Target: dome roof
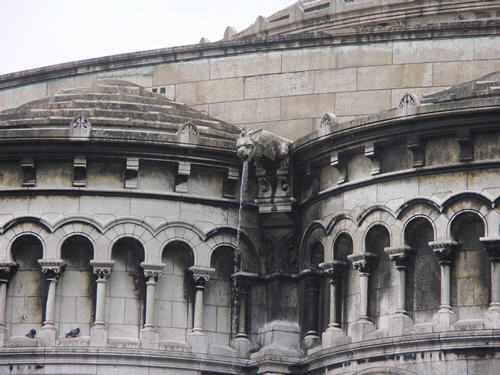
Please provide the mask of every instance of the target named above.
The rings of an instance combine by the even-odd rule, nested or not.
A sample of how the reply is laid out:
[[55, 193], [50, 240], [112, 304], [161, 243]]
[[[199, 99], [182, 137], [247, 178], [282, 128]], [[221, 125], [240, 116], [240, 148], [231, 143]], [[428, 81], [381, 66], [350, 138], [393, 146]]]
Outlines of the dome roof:
[[29, 130], [37, 130], [36, 135], [42, 138], [64, 138], [64, 135], [72, 137], [71, 129], [82, 122], [89, 127], [87, 137], [93, 139], [117, 139], [124, 138], [128, 141], [143, 141], [149, 143], [172, 143], [207, 144], [224, 147], [231, 147], [241, 130], [237, 127], [210, 117], [206, 114], [160, 95], [147, 91], [142, 87], [131, 82], [116, 80], [100, 80], [88, 88], [68, 89], [49, 97], [24, 104], [18, 107], [0, 112], [0, 131], [9, 129], [8, 138], [16, 130], [31, 138]]

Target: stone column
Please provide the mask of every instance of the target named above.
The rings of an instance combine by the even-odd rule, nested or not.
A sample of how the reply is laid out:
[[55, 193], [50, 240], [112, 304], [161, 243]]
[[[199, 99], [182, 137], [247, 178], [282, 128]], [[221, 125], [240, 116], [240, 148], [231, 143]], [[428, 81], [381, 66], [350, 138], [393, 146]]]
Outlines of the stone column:
[[376, 254], [365, 252], [365, 253], [353, 255], [349, 255], [348, 258], [352, 263], [354, 269], [358, 271], [360, 286], [360, 298], [358, 314], [358, 319], [353, 328], [352, 332], [353, 340], [358, 341], [362, 339], [364, 334], [376, 329], [374, 325], [370, 320], [368, 314], [368, 304], [369, 302], [368, 297], [369, 279], [370, 273], [374, 265], [375, 260], [378, 256]]
[[108, 281], [111, 274], [112, 267], [114, 262], [112, 261], [106, 262], [102, 262], [91, 260], [90, 262], [93, 268], [93, 272], [96, 278], [96, 294], [95, 311], [94, 326], [105, 326], [105, 306], [106, 286]]
[[342, 281], [344, 277], [347, 264], [345, 262], [333, 260], [335, 261], [320, 264], [320, 267], [325, 270], [325, 275], [328, 277], [330, 289], [329, 316], [329, 321], [327, 329], [322, 334], [322, 343], [323, 347], [331, 347], [337, 339], [346, 336], [341, 326], [338, 312], [342, 305], [341, 294], [340, 296]]
[[446, 242], [429, 242], [429, 246], [433, 249], [433, 253], [438, 259], [440, 266], [441, 273], [440, 306], [439, 310], [436, 316], [436, 324], [438, 325], [438, 329], [443, 330], [449, 330], [451, 324], [457, 319], [451, 307], [451, 266], [453, 257], [453, 253], [458, 247], [458, 243], [454, 241], [448, 241]]
[[42, 271], [45, 275], [46, 279], [49, 283], [45, 309], [45, 319], [39, 334], [38, 335], [44, 345], [54, 345], [56, 336], [55, 318], [56, 296], [56, 292], [57, 282], [64, 268], [64, 264], [62, 260], [58, 259], [40, 259], [39, 261]]
[[240, 282], [239, 291], [239, 296], [240, 304], [239, 309], [238, 332], [236, 336], [237, 339], [244, 339], [248, 340], [248, 336], [246, 330], [246, 325], [247, 303], [250, 292], [250, 288], [248, 284], [244, 282]]
[[165, 264], [149, 264], [141, 263], [141, 266], [144, 270], [144, 275], [146, 286], [146, 300], [145, 317], [144, 328], [147, 329], [153, 330], [155, 327], [154, 310], [155, 304], [156, 284], [161, 274], [162, 270], [165, 266]]
[[479, 239], [482, 243], [489, 256], [491, 267], [491, 279], [490, 290], [491, 298], [489, 307], [485, 314], [485, 328], [492, 329], [500, 329], [500, 237], [483, 237]]
[[408, 256], [414, 250], [408, 246], [402, 246], [404, 247], [386, 248], [384, 250], [389, 257], [389, 259], [395, 263], [396, 270], [398, 271], [398, 300], [395, 312], [397, 314], [407, 314], [406, 307], [406, 276]]
[[6, 315], [7, 293], [8, 283], [13, 270], [17, 266], [15, 262], [9, 261], [0, 262], [0, 347], [3, 346], [4, 340], [5, 331], [6, 323]]
[[203, 325], [204, 303], [204, 291], [208, 283], [209, 279], [215, 272], [214, 268], [192, 266], [188, 269], [192, 272], [192, 280], [194, 285], [195, 291], [193, 326], [189, 339], [189, 343], [191, 344], [193, 352], [202, 353], [207, 353], [208, 349], [208, 339], [204, 331]]
[[107, 342], [107, 332], [105, 319], [106, 303], [106, 289], [107, 283], [111, 275], [111, 272], [114, 261], [107, 261], [91, 260], [90, 263], [93, 269], [93, 272], [96, 278], [96, 288], [95, 311], [94, 322], [90, 332], [90, 346], [106, 346]]
[[146, 286], [145, 309], [145, 317], [144, 326], [140, 333], [141, 345], [143, 348], [150, 349], [157, 349], [159, 346], [159, 335], [155, 329], [155, 309], [156, 287], [157, 282], [165, 265], [166, 264], [148, 264], [142, 261], [141, 266], [144, 270], [144, 278]]

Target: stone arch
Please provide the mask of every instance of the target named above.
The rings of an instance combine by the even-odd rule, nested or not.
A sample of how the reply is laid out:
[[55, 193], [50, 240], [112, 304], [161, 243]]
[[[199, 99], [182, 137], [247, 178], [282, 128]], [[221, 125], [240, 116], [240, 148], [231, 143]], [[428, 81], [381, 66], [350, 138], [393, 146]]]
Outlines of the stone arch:
[[376, 206], [365, 210], [365, 214], [359, 215], [359, 225], [357, 229], [354, 233], [353, 239], [356, 244], [358, 244], [363, 251], [367, 251], [365, 248], [366, 240], [366, 236], [369, 232], [371, 228], [377, 225], [382, 225], [388, 231], [390, 243], [392, 244], [399, 243], [401, 234], [400, 221], [396, 220], [395, 215], [385, 207]]
[[[341, 214], [333, 218], [330, 222], [327, 228], [328, 237], [327, 238], [327, 248], [332, 250], [331, 255], [334, 256], [334, 244], [338, 236], [343, 233], [347, 233], [350, 237], [353, 242], [353, 248], [354, 246], [354, 233], [358, 232], [358, 227], [356, 221], [351, 217], [347, 215]], [[331, 253], [327, 250], [327, 256]], [[358, 246], [359, 249], [363, 247]]]
[[417, 197], [407, 201], [400, 206], [396, 211], [396, 218], [402, 221], [406, 221], [407, 219], [412, 217], [416, 215], [422, 215], [430, 217], [433, 221], [440, 213], [440, 205], [431, 199], [422, 197]]
[[241, 270], [243, 271], [259, 273], [260, 269], [259, 258], [255, 247], [249, 236], [244, 231], [240, 231], [240, 241], [238, 249], [237, 236], [237, 229], [233, 227], [224, 227], [219, 227], [207, 234], [207, 239], [205, 243], [209, 247], [208, 258], [210, 263], [214, 251], [221, 246], [227, 246], [233, 248], [233, 250], [238, 252], [241, 259]]
[[145, 260], [147, 262], [151, 262], [151, 255], [149, 250], [152, 246], [147, 246], [149, 242], [153, 240], [155, 236], [150, 227], [141, 222], [141, 223], [130, 220], [122, 220], [111, 223], [107, 226], [103, 234], [108, 240], [108, 247], [106, 250], [106, 259], [111, 259], [113, 248], [117, 242], [125, 238], [132, 238], [139, 242], [143, 248]]
[[46, 257], [47, 242], [47, 238], [50, 234], [50, 228], [39, 221], [35, 221], [28, 217], [26, 222], [21, 218], [12, 221], [7, 225], [5, 227], [5, 232], [0, 237], [0, 245], [1, 247], [0, 252], [4, 252], [1, 257], [2, 259], [11, 260], [13, 259], [11, 249], [12, 245], [16, 239], [24, 235], [33, 235], [42, 243], [42, 251], [43, 257]]
[[323, 260], [324, 262], [326, 257], [331, 258], [326, 253], [326, 248], [325, 243], [327, 238], [327, 234], [325, 229], [323, 225], [319, 222], [312, 222], [306, 229], [302, 238], [300, 245], [300, 251], [299, 255], [300, 263], [300, 268], [303, 269], [308, 267], [312, 265], [311, 258], [312, 260], [312, 254], [314, 247], [320, 244], [323, 249]]
[[428, 217], [420, 214], [409, 219], [405, 224], [403, 232], [404, 243], [412, 248], [407, 260], [407, 270], [405, 287], [406, 303], [405, 308], [415, 323], [422, 323], [431, 322], [434, 314], [440, 306], [440, 289], [435, 287], [440, 285], [440, 267], [438, 261], [428, 243], [436, 239], [436, 231], [433, 221]]
[[484, 311], [488, 307], [489, 301], [490, 279], [491, 275], [490, 264], [488, 257], [479, 238], [486, 236], [487, 227], [484, 219], [479, 212], [472, 210], [464, 210], [455, 214], [450, 222], [450, 238], [460, 244], [455, 251], [451, 266], [451, 303], [456, 310], [458, 319], [470, 319], [476, 316], [479, 311]]
[[474, 209], [464, 208], [466, 209], [461, 209], [460, 211], [454, 212], [454, 214], [450, 217], [449, 218], [447, 225], [446, 233], [447, 239], [452, 239], [452, 226], [455, 220], [460, 216], [467, 213], [476, 215], [482, 222], [484, 230], [484, 237], [488, 237], [488, 224], [485, 216], [481, 211]]
[[145, 285], [143, 275], [143, 270], [141, 266], [145, 259], [145, 252], [143, 243], [134, 236], [121, 234], [116, 236], [116, 240], [112, 242], [111, 257], [114, 263], [109, 281], [108, 294], [106, 303], [107, 309], [106, 321], [108, 325], [109, 338], [118, 338], [139, 339], [139, 334], [144, 318]]
[[452, 195], [448, 197], [441, 203], [442, 211], [447, 211], [450, 207], [454, 206], [457, 202], [461, 202], [463, 205], [463, 202], [476, 202], [471, 205], [471, 208], [473, 204], [476, 207], [481, 206], [485, 206], [489, 208], [492, 208], [495, 202], [486, 194], [474, 191], [465, 191]]
[[405, 232], [409, 224], [410, 224], [414, 221], [420, 219], [425, 220], [432, 227], [433, 233], [433, 237], [431, 241], [436, 241], [437, 239], [437, 230], [435, 221], [436, 220], [431, 217], [423, 213], [417, 213], [409, 217], [405, 217], [404, 220], [405, 219], [402, 223], [402, 232], [401, 239], [403, 240], [401, 244], [402, 245], [406, 244], [405, 237]]
[[189, 330], [192, 326], [194, 292], [191, 281], [191, 273], [187, 271], [194, 263], [194, 253], [192, 248], [185, 242], [177, 240], [171, 240], [162, 248], [161, 261], [164, 265], [162, 272], [157, 285], [157, 303], [155, 303], [155, 312], [157, 329], [161, 337], [166, 337], [169, 341], [186, 343], [187, 341]]
[[390, 316], [393, 312], [393, 306], [397, 301], [391, 301], [391, 297], [395, 298], [397, 291], [397, 282], [396, 271], [388, 256], [385, 252], [385, 248], [389, 247], [391, 243], [390, 231], [386, 226], [379, 222], [374, 222], [367, 230], [364, 237], [364, 251], [375, 254], [377, 257], [373, 262], [373, 266], [369, 276], [368, 300], [369, 314], [374, 320], [378, 328], [388, 328]]
[[90, 262], [95, 256], [95, 247], [91, 237], [83, 233], [77, 232], [66, 235], [61, 242], [60, 249], [60, 259], [62, 259], [65, 265], [64, 269], [57, 284], [56, 295], [56, 319], [59, 337], [77, 327], [80, 329], [80, 336], [85, 337], [90, 336], [90, 328], [94, 318], [95, 281]]
[[6, 306], [2, 306], [6, 312], [6, 337], [23, 337], [31, 329], [37, 329], [42, 326], [43, 315], [47, 292], [45, 277], [41, 271], [41, 267], [38, 260], [42, 257], [43, 250], [41, 238], [32, 233], [26, 231], [15, 236], [11, 242], [9, 251], [11, 251], [13, 261], [18, 265], [11, 276], [7, 290]]
[[[200, 265], [200, 257], [198, 249], [204, 242], [206, 237], [205, 236], [200, 229], [193, 225], [186, 222], [177, 221], [177, 222], [170, 223], [162, 226], [157, 230], [155, 237], [155, 241], [157, 245], [154, 249], [152, 247], [150, 251], [154, 251], [159, 261], [161, 258], [163, 249], [171, 242], [179, 241], [189, 246], [193, 254], [193, 260], [195, 265]], [[208, 266], [208, 262], [202, 265]]]

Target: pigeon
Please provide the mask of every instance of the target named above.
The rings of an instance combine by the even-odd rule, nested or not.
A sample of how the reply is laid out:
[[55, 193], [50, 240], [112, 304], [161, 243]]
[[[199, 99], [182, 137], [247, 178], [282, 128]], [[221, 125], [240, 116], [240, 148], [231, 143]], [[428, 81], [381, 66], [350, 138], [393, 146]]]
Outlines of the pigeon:
[[80, 329], [78, 328], [76, 328], [72, 330], [65, 335], [65, 337], [77, 337], [79, 335], [80, 331]]
[[35, 337], [37, 333], [36, 329], [31, 329], [25, 336], [29, 338], [33, 338]]

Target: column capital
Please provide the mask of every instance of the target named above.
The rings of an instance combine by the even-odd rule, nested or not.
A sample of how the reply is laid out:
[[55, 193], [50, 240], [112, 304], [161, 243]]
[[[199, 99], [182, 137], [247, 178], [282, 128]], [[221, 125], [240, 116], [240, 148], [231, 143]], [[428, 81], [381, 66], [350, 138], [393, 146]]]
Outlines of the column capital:
[[390, 260], [395, 262], [396, 269], [406, 269], [409, 255], [414, 252], [414, 249], [409, 246], [405, 245], [400, 247], [388, 247], [384, 248], [384, 252], [388, 255]]
[[349, 255], [348, 258], [352, 264], [354, 269], [360, 272], [360, 273], [364, 273], [368, 274], [372, 271], [373, 264], [378, 257], [375, 253], [365, 252], [361, 254]]
[[324, 270], [324, 274], [329, 278], [331, 284], [332, 283], [339, 282], [341, 279], [347, 267], [347, 262], [336, 260], [332, 260], [334, 261], [321, 263], [319, 266]]
[[108, 280], [110, 276], [111, 271], [114, 264], [114, 261], [107, 261], [91, 260], [90, 263], [93, 269], [93, 272], [96, 277], [97, 280]]
[[152, 280], [156, 282], [161, 275], [162, 271], [165, 266], [166, 265], [162, 263], [156, 264], [150, 264], [143, 262], [139, 265], [143, 268], [146, 281], [150, 281]]
[[500, 237], [481, 237], [480, 240], [489, 256], [490, 261], [493, 262], [500, 262]]
[[458, 249], [459, 243], [455, 241], [449, 241], [445, 241], [441, 242], [435, 241], [429, 242], [428, 245], [432, 248], [434, 255], [438, 258], [440, 265], [450, 265], [453, 257], [453, 252]]
[[39, 259], [38, 261], [41, 267], [42, 271], [42, 273], [44, 273], [47, 280], [53, 279], [54, 280], [58, 280], [64, 268], [64, 263], [62, 259]]
[[197, 287], [201, 287], [201, 288], [205, 287], [209, 280], [211, 276], [215, 275], [215, 268], [206, 267], [198, 266], [193, 266], [189, 267], [189, 269], [192, 273], [192, 277], [194, 285]]
[[0, 282], [8, 282], [9, 279], [12, 274], [12, 272], [16, 267], [17, 269], [17, 264], [14, 262], [10, 260], [5, 260], [7, 261], [0, 261]]

